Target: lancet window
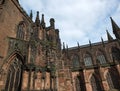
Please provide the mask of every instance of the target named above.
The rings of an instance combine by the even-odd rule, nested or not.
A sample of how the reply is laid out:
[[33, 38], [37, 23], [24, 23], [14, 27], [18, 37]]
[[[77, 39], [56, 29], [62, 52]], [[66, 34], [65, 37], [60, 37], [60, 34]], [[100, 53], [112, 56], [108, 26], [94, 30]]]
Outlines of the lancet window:
[[86, 54], [84, 58], [84, 62], [85, 66], [92, 66], [93, 65], [92, 60], [92, 58], [90, 54]]

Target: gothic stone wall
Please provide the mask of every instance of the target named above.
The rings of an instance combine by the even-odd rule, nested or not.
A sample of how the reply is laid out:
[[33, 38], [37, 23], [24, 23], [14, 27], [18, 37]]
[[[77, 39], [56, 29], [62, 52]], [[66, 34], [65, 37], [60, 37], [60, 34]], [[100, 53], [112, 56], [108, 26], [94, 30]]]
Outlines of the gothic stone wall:
[[1, 58], [5, 57], [7, 53], [8, 45], [7, 37], [16, 37], [17, 24], [18, 26], [19, 22], [25, 20], [29, 25], [29, 22], [20, 9], [19, 9], [20, 7], [17, 2], [13, 2], [18, 0], [5, 0], [4, 4], [1, 5], [2, 8], [0, 12], [0, 31], [3, 31], [1, 32], [0, 33], [0, 54]]

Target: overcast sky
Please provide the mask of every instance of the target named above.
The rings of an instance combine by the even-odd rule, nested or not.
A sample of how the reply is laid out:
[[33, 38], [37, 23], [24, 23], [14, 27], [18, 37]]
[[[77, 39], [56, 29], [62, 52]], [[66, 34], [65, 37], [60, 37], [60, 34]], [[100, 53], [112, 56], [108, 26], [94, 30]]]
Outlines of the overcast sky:
[[89, 41], [90, 39], [92, 43], [99, 42], [101, 41], [101, 37], [103, 37], [104, 40], [108, 39], [106, 37], [106, 28], [110, 33], [114, 38], [115, 38], [112, 31], [111, 22], [109, 17], [111, 16], [119, 26], [120, 24], [120, 0], [19, 0], [21, 5], [25, 10], [28, 14], [29, 14], [31, 10], [33, 10], [34, 18], [36, 15], [36, 11], [39, 11], [40, 13], [40, 17], [41, 19], [41, 14], [44, 14], [47, 26], [49, 26], [49, 20], [50, 18], [54, 18], [55, 20], [55, 25], [57, 30], [58, 28], [60, 32], [61, 42], [65, 42], [66, 45], [67, 43], [69, 47], [77, 46], [77, 42], [79, 42], [80, 45], [84, 45], [89, 43]]

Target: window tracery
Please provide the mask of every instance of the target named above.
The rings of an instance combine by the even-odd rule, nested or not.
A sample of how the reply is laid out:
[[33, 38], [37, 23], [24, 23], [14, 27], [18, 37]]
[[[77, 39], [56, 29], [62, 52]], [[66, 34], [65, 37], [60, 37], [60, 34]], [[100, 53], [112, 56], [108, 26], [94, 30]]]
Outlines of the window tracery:
[[85, 66], [92, 66], [93, 65], [92, 60], [92, 58], [90, 54], [86, 54], [84, 58], [84, 62]]
[[80, 67], [79, 56], [78, 55], [74, 55], [72, 59], [73, 68], [74, 67]]
[[97, 60], [98, 60], [100, 64], [105, 64], [106, 63], [106, 59], [103, 53], [99, 51], [97, 55]]
[[23, 22], [19, 24], [17, 28], [17, 33], [16, 38], [23, 39], [24, 39], [24, 34], [25, 36], [24, 30], [25, 32], [24, 27], [25, 27]]
[[113, 60], [115, 60], [119, 61], [120, 59], [120, 49], [119, 49], [116, 47], [112, 47], [112, 56]]
[[21, 74], [21, 64], [22, 64], [18, 58], [15, 58], [14, 60], [9, 67], [8, 74], [7, 73], [7, 78], [5, 87], [5, 91], [12, 91], [14, 87], [15, 89], [13, 90], [17, 91], [20, 84]]

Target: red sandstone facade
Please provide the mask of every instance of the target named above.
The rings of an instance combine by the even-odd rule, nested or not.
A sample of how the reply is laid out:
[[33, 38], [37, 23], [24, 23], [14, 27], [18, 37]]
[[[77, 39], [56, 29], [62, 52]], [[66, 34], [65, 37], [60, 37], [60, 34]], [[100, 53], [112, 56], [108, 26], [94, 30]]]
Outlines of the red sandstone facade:
[[108, 41], [103, 41], [102, 37], [100, 42], [92, 44], [91, 41], [88, 45], [78, 46], [70, 48], [66, 47], [63, 42], [63, 49], [61, 49], [61, 42], [59, 36], [59, 30], [55, 28], [55, 21], [52, 17], [50, 20], [50, 27], [46, 27], [43, 13], [40, 20], [38, 11], [35, 22], [32, 21], [32, 12], [29, 17], [19, 4], [18, 0], [1, 0], [0, 3], [0, 91], [120, 91], [120, 29], [111, 17], [111, 21], [113, 29], [113, 33], [115, 34], [116, 38], [114, 40], [107, 30]]

